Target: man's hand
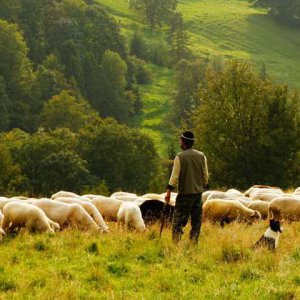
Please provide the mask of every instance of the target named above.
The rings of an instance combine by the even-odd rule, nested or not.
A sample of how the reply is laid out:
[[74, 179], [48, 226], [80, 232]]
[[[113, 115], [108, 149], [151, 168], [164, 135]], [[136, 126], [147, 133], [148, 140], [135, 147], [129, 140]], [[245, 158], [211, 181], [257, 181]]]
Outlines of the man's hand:
[[165, 199], [165, 201], [168, 205], [170, 203], [171, 193], [172, 192], [168, 189], [167, 188]]

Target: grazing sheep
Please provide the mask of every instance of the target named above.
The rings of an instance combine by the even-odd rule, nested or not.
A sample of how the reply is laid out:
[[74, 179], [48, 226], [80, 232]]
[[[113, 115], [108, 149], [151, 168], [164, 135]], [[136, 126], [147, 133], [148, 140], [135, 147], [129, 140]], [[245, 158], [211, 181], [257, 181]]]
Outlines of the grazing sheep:
[[250, 205], [249, 203], [248, 208], [255, 210], [260, 212], [262, 219], [266, 219], [268, 218], [269, 208], [270, 203], [265, 201], [257, 200], [250, 202]]
[[120, 224], [125, 224], [126, 228], [134, 228], [141, 232], [146, 231], [146, 228], [142, 216], [140, 208], [134, 203], [124, 201], [121, 205], [118, 212], [117, 217], [119, 225]]
[[95, 205], [89, 202], [81, 200], [76, 198], [66, 197], [59, 197], [54, 200], [57, 201], [70, 204], [72, 203], [76, 203], [82, 206], [85, 210], [93, 219], [96, 223], [96, 224], [102, 228], [104, 232], [109, 232], [109, 228], [103, 219], [102, 215], [101, 214], [97, 208], [96, 209]]
[[245, 192], [244, 195], [248, 197], [252, 197], [257, 195], [261, 193], [268, 193], [279, 194], [277, 195], [283, 194], [283, 192], [280, 188], [276, 187], [267, 186], [261, 185], [254, 185]]
[[91, 203], [94, 204], [101, 214], [105, 220], [113, 221], [117, 221], [117, 215], [120, 207], [123, 201], [106, 197], [99, 197], [92, 200]]
[[205, 203], [207, 199], [210, 195], [210, 194], [214, 192], [218, 192], [220, 191], [210, 190], [208, 191], [206, 191], [202, 193], [202, 203]]
[[102, 232], [101, 228], [96, 224], [89, 214], [85, 211], [83, 207], [78, 204], [68, 204], [53, 200], [42, 199], [33, 201], [32, 200], [32, 204], [42, 209], [50, 219], [59, 224], [62, 228], [64, 227], [71, 226], [83, 230], [91, 229], [97, 231]]
[[172, 218], [174, 211], [174, 206], [167, 204], [164, 202], [154, 199], [150, 200], [145, 200], [139, 207], [141, 211], [142, 215], [143, 218], [146, 224], [149, 225], [161, 220], [162, 215], [163, 211], [165, 214], [165, 218], [169, 224], [170, 223], [172, 222]]
[[263, 201], [270, 202], [277, 197], [282, 195], [282, 194], [267, 192], [260, 192], [250, 198], [254, 201], [259, 200]]
[[81, 196], [77, 195], [76, 193], [65, 191], [61, 191], [57, 192], [58, 193], [52, 195], [51, 198], [52, 199], [54, 200], [59, 197], [64, 197], [79, 198], [80, 200]]
[[231, 194], [239, 196], [243, 196], [243, 195], [239, 190], [235, 189], [230, 189], [226, 191], [227, 194]]
[[203, 221], [208, 220], [214, 222], [220, 222], [223, 227], [225, 222], [228, 223], [235, 220], [247, 221], [247, 222], [251, 223], [257, 219], [261, 219], [261, 216], [259, 212], [248, 208], [239, 202], [234, 200], [233, 201], [227, 200], [210, 200], [205, 202], [203, 206]]
[[137, 199], [137, 195], [132, 193], [122, 192], [117, 192], [113, 193], [110, 197], [110, 198], [119, 200], [123, 201], [127, 201], [132, 202], [136, 200]]
[[4, 206], [8, 203], [13, 202], [18, 202], [25, 203], [26, 200], [22, 200], [14, 198], [12, 198], [0, 197], [0, 211], [3, 211]]
[[275, 220], [280, 221], [283, 219], [289, 221], [295, 221], [300, 220], [300, 202], [299, 198], [295, 197], [288, 197], [284, 196], [282, 197], [278, 197], [271, 201], [270, 205], [269, 206], [269, 218]]
[[213, 191], [213, 193], [212, 191], [208, 197], [207, 197], [206, 201], [208, 201], [212, 199], [229, 199], [227, 200], [234, 198], [234, 196], [230, 195], [225, 192], [219, 191]]
[[[8, 203], [4, 206], [3, 211], [4, 216], [2, 222], [1, 228], [6, 232], [12, 231], [15, 229], [19, 229], [24, 227], [30, 232], [45, 232], [54, 233], [53, 229], [49, 224], [54, 225], [54, 222], [50, 222], [45, 213], [39, 208], [33, 205], [27, 203], [17, 202], [12, 202]], [[55, 223], [55, 227], [59, 227], [59, 225]]]

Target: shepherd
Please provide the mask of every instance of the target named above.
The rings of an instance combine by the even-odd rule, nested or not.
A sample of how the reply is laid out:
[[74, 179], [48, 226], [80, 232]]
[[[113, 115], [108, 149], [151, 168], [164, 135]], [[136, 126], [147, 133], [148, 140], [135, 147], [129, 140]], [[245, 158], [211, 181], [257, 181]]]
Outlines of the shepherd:
[[183, 233], [182, 229], [185, 227], [188, 221], [189, 217], [191, 217], [191, 229], [189, 237], [191, 241], [197, 245], [201, 229], [202, 207], [202, 202], [201, 197], [204, 189], [208, 187], [208, 177], [209, 179], [206, 155], [201, 152], [192, 148], [195, 140], [193, 132], [189, 131], [185, 131], [180, 137], [180, 147], [183, 151], [178, 154], [175, 158], [171, 175], [167, 189], [165, 198], [165, 202], [169, 205], [171, 192], [178, 186], [178, 195], [176, 199], [175, 209], [172, 222], [172, 238], [175, 244], [179, 242]]

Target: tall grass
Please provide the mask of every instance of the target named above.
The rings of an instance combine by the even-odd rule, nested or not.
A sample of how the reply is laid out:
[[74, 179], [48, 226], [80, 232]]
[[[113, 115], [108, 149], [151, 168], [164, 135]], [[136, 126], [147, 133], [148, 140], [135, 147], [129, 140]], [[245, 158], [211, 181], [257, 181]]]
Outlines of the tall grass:
[[30, 235], [24, 231], [15, 238], [6, 237], [0, 247], [1, 262], [0, 267], [0, 299], [7, 299], [206, 299], [298, 299], [300, 295], [300, 278], [299, 274], [300, 260], [300, 223], [287, 224], [279, 242], [279, 248], [273, 253], [264, 248], [252, 250], [251, 246], [258, 240], [268, 225], [262, 222], [251, 226], [240, 224], [231, 224], [222, 229], [205, 222], [203, 226], [199, 246], [190, 245], [187, 238], [188, 227], [181, 243], [176, 247], [171, 241], [171, 233], [169, 228], [165, 228], [161, 240], [158, 235], [158, 227], [154, 226], [145, 234], [123, 231], [111, 224], [112, 232], [106, 235], [99, 235], [90, 232], [64, 231], [53, 236], [43, 235]]

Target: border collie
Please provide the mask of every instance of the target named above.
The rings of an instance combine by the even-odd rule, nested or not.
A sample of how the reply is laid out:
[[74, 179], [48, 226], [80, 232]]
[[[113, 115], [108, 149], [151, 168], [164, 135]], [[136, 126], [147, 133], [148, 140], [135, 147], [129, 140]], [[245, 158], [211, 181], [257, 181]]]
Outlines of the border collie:
[[274, 250], [277, 248], [278, 244], [279, 236], [283, 229], [280, 225], [280, 221], [276, 221], [271, 219], [270, 222], [270, 226], [266, 231], [262, 237], [255, 243], [254, 247], [264, 246], [268, 246], [269, 251], [270, 250]]

